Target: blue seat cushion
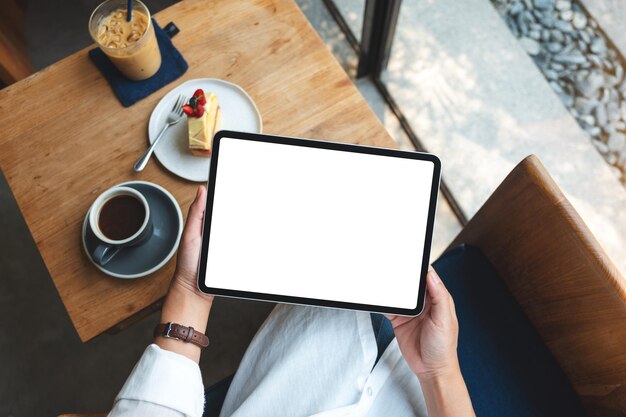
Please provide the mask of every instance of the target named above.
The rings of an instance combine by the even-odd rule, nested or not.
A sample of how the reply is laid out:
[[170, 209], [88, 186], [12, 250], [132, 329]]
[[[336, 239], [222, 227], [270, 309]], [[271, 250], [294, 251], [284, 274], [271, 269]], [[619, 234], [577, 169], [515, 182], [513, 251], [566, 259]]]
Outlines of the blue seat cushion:
[[434, 263], [434, 267], [454, 299], [459, 325], [458, 355], [462, 371], [477, 417], [502, 416], [514, 417], [563, 416], [574, 417], [586, 415], [578, 398], [563, 372], [498, 274], [480, 250], [466, 244], [450, 250]]

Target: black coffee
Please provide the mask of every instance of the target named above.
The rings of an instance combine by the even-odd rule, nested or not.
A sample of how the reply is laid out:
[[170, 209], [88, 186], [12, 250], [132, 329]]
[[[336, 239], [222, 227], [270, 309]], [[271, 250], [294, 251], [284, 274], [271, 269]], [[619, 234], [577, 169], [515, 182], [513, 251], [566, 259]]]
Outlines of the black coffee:
[[145, 208], [142, 202], [133, 196], [127, 195], [118, 195], [105, 202], [101, 209], [98, 224], [101, 232], [108, 238], [112, 240], [122, 240], [130, 237], [136, 233], [141, 227], [145, 219]]

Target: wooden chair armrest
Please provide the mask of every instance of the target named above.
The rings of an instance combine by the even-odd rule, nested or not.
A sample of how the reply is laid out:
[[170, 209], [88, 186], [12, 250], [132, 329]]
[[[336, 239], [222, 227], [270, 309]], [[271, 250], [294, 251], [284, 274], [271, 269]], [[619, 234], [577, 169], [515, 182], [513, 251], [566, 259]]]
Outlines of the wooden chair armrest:
[[8, 85], [27, 77], [33, 73], [32, 65], [28, 56], [24, 36], [24, 6], [21, 1], [11, 0], [5, 0], [0, 2], [0, 81], [5, 84]]
[[522, 161], [508, 176], [455, 239], [451, 246], [466, 243], [480, 247], [511, 291], [569, 378], [591, 416], [626, 416], [626, 282], [580, 217], [537, 158], [531, 155]]

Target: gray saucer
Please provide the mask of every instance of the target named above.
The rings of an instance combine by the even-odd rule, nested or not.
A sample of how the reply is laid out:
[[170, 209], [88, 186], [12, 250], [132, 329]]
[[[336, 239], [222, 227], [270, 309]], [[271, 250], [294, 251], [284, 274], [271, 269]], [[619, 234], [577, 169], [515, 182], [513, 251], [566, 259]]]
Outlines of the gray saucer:
[[106, 274], [120, 278], [138, 278], [153, 273], [162, 267], [173, 255], [178, 247], [183, 227], [182, 213], [178, 204], [173, 196], [165, 189], [153, 183], [141, 181], [132, 181], [116, 185], [131, 187], [142, 193], [148, 202], [154, 228], [153, 235], [143, 243], [135, 247], [124, 248], [104, 266], [96, 264], [90, 255], [100, 242], [89, 227], [88, 212], [83, 223], [82, 236], [83, 246], [88, 257], [96, 267]]

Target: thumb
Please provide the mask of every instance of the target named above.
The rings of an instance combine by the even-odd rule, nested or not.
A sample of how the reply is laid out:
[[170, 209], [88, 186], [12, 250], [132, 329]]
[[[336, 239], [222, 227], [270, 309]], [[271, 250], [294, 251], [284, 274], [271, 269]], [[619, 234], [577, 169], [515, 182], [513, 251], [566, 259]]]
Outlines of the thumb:
[[202, 226], [204, 213], [206, 202], [206, 189], [204, 186], [200, 186], [197, 191], [196, 197], [190, 206], [184, 232], [185, 236], [189, 239], [193, 239], [202, 235]]
[[430, 304], [430, 315], [432, 320], [437, 326], [446, 327], [451, 323], [451, 297], [440, 278], [434, 269], [430, 266], [427, 276], [427, 287]]

